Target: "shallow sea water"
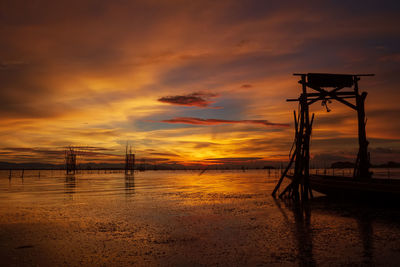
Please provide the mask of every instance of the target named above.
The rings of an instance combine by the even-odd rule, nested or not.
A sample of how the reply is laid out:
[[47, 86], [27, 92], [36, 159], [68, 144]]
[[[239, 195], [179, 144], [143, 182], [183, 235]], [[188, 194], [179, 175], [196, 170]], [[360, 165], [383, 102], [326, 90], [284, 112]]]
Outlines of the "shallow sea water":
[[286, 201], [273, 199], [270, 195], [277, 181], [277, 173], [265, 170], [251, 171], [207, 171], [202, 173], [195, 171], [153, 171], [139, 172], [132, 176], [126, 176], [122, 173], [86, 172], [67, 177], [62, 171], [39, 171], [25, 171], [23, 179], [20, 171], [14, 171], [10, 180], [8, 171], [0, 171], [0, 266], [202, 266], [206, 265], [237, 266], [362, 266], [367, 265], [400, 266], [400, 209], [396, 203], [372, 204], [335, 202], [324, 197], [317, 197], [308, 204], [302, 206]]

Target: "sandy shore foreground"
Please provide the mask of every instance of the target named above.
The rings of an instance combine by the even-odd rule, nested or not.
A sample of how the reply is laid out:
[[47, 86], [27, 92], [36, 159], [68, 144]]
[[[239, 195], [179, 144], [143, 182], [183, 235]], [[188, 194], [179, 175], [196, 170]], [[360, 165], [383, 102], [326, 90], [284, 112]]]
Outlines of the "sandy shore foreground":
[[197, 172], [143, 172], [131, 177], [118, 173], [89, 173], [66, 176], [61, 172], [43, 171], [40, 178], [33, 172], [27, 172], [24, 179], [16, 178], [9, 180], [5, 172], [0, 175], [0, 254], [2, 266], [125, 266], [129, 265], [150, 266], [191, 266], [212, 265], [235, 266], [280, 265], [374, 265], [397, 266], [400, 262], [400, 209], [372, 207], [368, 205], [336, 203], [319, 197], [306, 206], [274, 200], [270, 195], [277, 177], [268, 177], [266, 171], [230, 172], [212, 171], [201, 174]]

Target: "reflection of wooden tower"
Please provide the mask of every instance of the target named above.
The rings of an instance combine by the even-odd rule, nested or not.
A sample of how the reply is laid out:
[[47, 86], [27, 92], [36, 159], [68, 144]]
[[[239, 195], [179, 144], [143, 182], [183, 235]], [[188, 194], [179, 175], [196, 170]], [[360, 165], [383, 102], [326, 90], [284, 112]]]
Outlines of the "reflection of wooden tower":
[[[357, 111], [358, 121], [358, 134], [359, 148], [353, 176], [357, 179], [370, 179], [372, 174], [369, 170], [370, 165], [368, 149], [368, 142], [366, 138], [365, 124], [366, 126], [364, 104], [367, 92], [359, 93], [358, 82], [361, 76], [372, 76], [372, 74], [356, 75], [324, 74], [316, 73], [310, 73], [306, 74], [293, 74], [296, 76], [302, 76], [299, 82], [302, 86], [302, 93], [298, 99], [288, 99], [287, 101], [299, 101], [299, 109], [298, 116], [294, 111], [295, 131], [295, 135], [294, 150], [290, 157], [289, 163], [282, 175], [272, 194], [275, 195], [292, 164], [295, 163], [294, 172], [291, 182], [280, 195], [280, 197], [286, 194], [290, 197], [307, 199], [312, 193], [309, 183], [310, 139], [314, 115], [310, 119], [309, 112], [309, 106], [317, 101], [321, 100], [328, 112], [330, 111], [327, 105], [332, 100], [336, 100]], [[355, 98], [354, 104], [345, 99]], [[312, 89], [316, 92], [307, 92], [307, 87]], [[342, 91], [343, 88], [352, 88], [352, 90], [346, 91]], [[326, 88], [333, 88], [331, 91]]]
[[130, 147], [128, 152], [128, 146], [126, 146], [126, 150], [125, 165], [125, 174], [133, 174], [134, 172], [135, 159], [135, 155], [136, 154], [132, 153], [132, 148]]
[[75, 174], [76, 170], [76, 153], [72, 147], [70, 147], [66, 150], [65, 151], [65, 155], [66, 173], [69, 174]]

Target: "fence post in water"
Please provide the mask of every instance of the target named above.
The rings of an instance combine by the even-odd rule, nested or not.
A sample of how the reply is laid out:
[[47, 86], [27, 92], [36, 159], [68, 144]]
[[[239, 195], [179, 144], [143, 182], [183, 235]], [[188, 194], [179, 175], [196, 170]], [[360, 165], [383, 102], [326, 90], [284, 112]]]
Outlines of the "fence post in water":
[[12, 175], [12, 170], [10, 168], [9, 173], [9, 178], [11, 181]]
[[21, 178], [24, 178], [24, 168], [22, 171]]

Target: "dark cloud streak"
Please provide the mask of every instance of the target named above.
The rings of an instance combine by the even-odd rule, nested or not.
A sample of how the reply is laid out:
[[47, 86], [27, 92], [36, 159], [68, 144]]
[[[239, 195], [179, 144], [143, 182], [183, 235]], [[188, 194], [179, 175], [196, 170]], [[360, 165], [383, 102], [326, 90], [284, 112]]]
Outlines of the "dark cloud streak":
[[256, 124], [266, 126], [282, 127], [286, 127], [290, 126], [288, 124], [274, 123], [270, 122], [267, 120], [235, 120], [213, 119], [206, 119], [190, 117], [179, 117], [167, 120], [163, 120], [162, 122], [167, 123], [180, 123], [184, 124], [203, 125], [209, 125], [230, 124], [235, 124], [239, 123], [248, 124]]
[[203, 107], [207, 107], [214, 102], [209, 99], [218, 96], [218, 94], [206, 92], [195, 92], [195, 93], [184, 95], [168, 96], [159, 98], [158, 101], [175, 105], [192, 106]]

